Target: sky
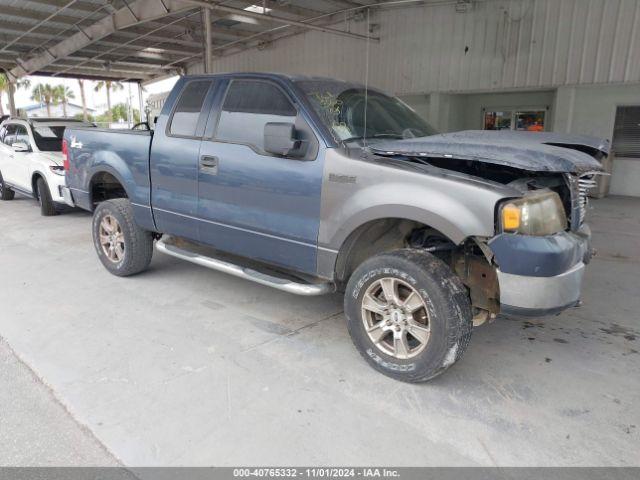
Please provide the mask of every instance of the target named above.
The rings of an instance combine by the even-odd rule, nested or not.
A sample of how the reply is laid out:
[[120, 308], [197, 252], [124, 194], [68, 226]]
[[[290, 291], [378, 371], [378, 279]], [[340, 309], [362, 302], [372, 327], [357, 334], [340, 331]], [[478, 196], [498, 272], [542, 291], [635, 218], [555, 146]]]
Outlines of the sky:
[[[28, 76], [31, 83], [30, 89], [20, 89], [16, 92], [15, 99], [16, 106], [18, 109], [37, 103], [31, 99], [31, 93], [34, 87], [38, 84], [65, 85], [73, 91], [75, 98], [70, 103], [81, 105], [79, 85], [76, 79], [36, 76]], [[106, 92], [104, 88], [97, 92], [94, 91], [97, 82], [88, 80], [85, 83], [85, 95], [87, 102], [87, 107], [95, 109], [100, 113], [106, 109]], [[133, 83], [124, 83], [124, 89], [116, 92], [112, 91], [111, 96], [111, 102], [112, 106], [118, 103], [126, 103], [129, 95], [129, 84], [131, 87], [131, 101], [134, 108], [138, 108], [139, 102], [137, 84]], [[176, 76], [147, 85], [143, 94], [143, 101], [145, 101], [149, 94], [165, 92], [171, 89], [179, 77]], [[8, 112], [8, 98], [6, 92], [2, 96], [2, 102], [5, 112]]]

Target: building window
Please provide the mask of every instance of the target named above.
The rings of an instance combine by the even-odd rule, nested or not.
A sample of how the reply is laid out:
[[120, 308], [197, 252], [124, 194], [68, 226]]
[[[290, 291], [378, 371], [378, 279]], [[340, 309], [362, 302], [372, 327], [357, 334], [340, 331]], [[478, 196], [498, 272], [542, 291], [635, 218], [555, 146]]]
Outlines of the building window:
[[484, 130], [508, 130], [525, 131], [540, 132], [545, 130], [546, 109], [519, 109], [509, 110], [483, 109], [483, 126]]
[[616, 157], [631, 158], [640, 159], [640, 106], [623, 106], [617, 108], [614, 128], [613, 143], [613, 147]]

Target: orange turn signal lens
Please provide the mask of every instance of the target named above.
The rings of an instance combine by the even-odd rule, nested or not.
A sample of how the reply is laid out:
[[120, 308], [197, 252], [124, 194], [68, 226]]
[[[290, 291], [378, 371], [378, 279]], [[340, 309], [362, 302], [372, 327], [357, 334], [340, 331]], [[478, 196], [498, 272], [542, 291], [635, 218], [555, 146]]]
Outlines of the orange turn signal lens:
[[521, 219], [520, 218], [520, 208], [513, 204], [506, 204], [502, 209], [502, 226], [504, 230], [509, 231], [517, 230], [520, 226]]

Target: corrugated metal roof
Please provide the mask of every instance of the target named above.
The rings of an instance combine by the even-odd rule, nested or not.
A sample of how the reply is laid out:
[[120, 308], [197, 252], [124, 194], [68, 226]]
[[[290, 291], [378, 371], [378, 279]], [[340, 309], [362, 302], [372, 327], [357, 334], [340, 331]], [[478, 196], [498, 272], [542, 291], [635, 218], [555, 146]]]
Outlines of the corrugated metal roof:
[[[436, 5], [405, 6], [401, 8], [372, 10], [370, 22], [381, 41], [369, 45], [369, 83], [396, 93], [461, 92], [519, 88], [537, 89], [568, 85], [640, 82], [640, 0], [489, 0], [476, 2], [464, 14], [458, 11], [454, 2]], [[364, 82], [366, 67], [366, 44], [309, 31], [294, 38], [284, 38], [265, 48], [226, 53], [214, 62], [215, 71], [267, 70], [316, 75], [332, 75], [348, 80]], [[346, 26], [351, 32], [366, 33], [366, 20], [350, 19]], [[189, 67], [189, 72], [201, 72], [201, 66], [196, 63]]]
[[[203, 52], [202, 25], [200, 7], [176, 0], [167, 0], [162, 5], [177, 6], [175, 12], [122, 28], [107, 36], [102, 36], [75, 50], [56, 59], [52, 57], [51, 51], [58, 44], [89, 27], [119, 9], [128, 9], [135, 15], [136, 5], [144, 0], [21, 0], [0, 0], [0, 68], [16, 71], [19, 76], [25, 73], [20, 66], [34, 58], [48, 59], [37, 63], [46, 65], [31, 73], [126, 79], [147, 79], [187, 65], [188, 61], [201, 57]], [[337, 10], [344, 4], [358, 4], [353, 0], [297, 0], [289, 2], [267, 2], [270, 12], [258, 21], [243, 19], [232, 13], [213, 11], [213, 41], [215, 46], [238, 41], [281, 24], [269, 19], [270, 14], [284, 19], [298, 21]], [[214, 3], [238, 9], [241, 14], [243, 9], [252, 5], [251, 1], [230, 0]], [[255, 0], [258, 7], [263, 4], [262, 0]]]

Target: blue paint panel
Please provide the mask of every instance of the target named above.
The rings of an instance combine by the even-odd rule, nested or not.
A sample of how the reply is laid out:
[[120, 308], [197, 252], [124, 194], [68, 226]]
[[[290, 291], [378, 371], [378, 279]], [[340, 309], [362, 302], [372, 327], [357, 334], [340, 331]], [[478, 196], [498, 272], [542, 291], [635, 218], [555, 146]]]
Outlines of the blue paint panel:
[[[191, 138], [168, 135], [171, 107], [178, 101], [179, 94], [189, 82], [183, 79], [175, 87], [166, 103], [156, 127], [150, 161], [150, 170], [152, 185], [152, 202], [157, 230], [164, 233], [176, 235], [198, 241], [198, 223], [197, 219], [198, 197], [198, 170], [201, 138]], [[212, 88], [205, 99], [195, 135], [202, 136], [208, 115], [213, 94]], [[209, 79], [213, 85], [213, 80]]]
[[558, 275], [567, 271], [583, 259], [588, 252], [588, 239], [572, 233], [562, 232], [554, 235], [538, 237], [513, 234], [499, 234], [489, 242], [489, 246], [495, 256], [495, 260], [502, 272], [517, 275], [540, 277], [549, 277]]
[[320, 217], [320, 199], [323, 171], [322, 150], [315, 161], [305, 161], [259, 155], [248, 146], [204, 140], [200, 154], [218, 157], [218, 171], [216, 175], [200, 172], [198, 216], [204, 220], [200, 227], [200, 240], [222, 250], [308, 273], [316, 273], [317, 241]]
[[[88, 195], [91, 189], [91, 180], [97, 173], [106, 172], [114, 176], [123, 186], [129, 198], [133, 203], [144, 206], [150, 206], [149, 151], [151, 143], [151, 136], [149, 132], [125, 130], [113, 130], [89, 128], [84, 129], [68, 128], [64, 135], [68, 142], [71, 136], [77, 136], [82, 142], [82, 148], [69, 148], [68, 153], [71, 167], [66, 176], [67, 185], [77, 190], [74, 195], [80, 199], [79, 204], [88, 209], [92, 209], [91, 200]], [[148, 225], [148, 215], [139, 216], [137, 211], [135, 219], [141, 225]]]

